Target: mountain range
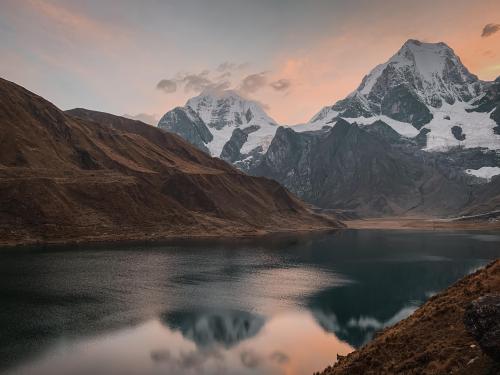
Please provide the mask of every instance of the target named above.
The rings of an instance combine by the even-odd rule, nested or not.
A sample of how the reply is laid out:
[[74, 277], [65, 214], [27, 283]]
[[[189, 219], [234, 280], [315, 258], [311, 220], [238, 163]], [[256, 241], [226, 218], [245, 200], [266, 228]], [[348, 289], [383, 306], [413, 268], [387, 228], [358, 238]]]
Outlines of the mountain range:
[[0, 244], [49, 243], [83, 241], [149, 240], [176, 237], [194, 237], [243, 236], [273, 232], [339, 228], [342, 224], [330, 217], [315, 214], [299, 200], [276, 182], [267, 178], [248, 176], [220, 159], [211, 157], [177, 136], [141, 122], [92, 110], [78, 109], [63, 112], [46, 100], [11, 82], [0, 79], [0, 205]]
[[308, 123], [294, 126], [278, 126], [257, 103], [243, 98], [233, 91], [208, 90], [164, 115], [157, 126], [178, 134], [205, 151], [229, 162], [249, 174], [268, 177], [276, 180], [303, 199], [319, 207], [352, 210], [366, 216], [395, 215], [420, 215], [441, 216], [476, 214], [500, 209], [500, 181], [496, 176], [500, 174], [500, 78], [491, 82], [481, 80], [467, 69], [451, 48], [444, 43], [426, 43], [409, 39], [395, 55], [365, 76], [356, 90], [343, 99], [320, 110]]

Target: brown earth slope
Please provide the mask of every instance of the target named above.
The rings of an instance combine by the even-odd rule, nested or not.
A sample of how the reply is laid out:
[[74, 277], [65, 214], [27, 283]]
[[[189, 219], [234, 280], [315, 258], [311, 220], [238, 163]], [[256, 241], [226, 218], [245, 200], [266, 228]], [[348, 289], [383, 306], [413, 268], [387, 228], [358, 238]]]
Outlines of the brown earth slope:
[[500, 292], [500, 260], [497, 260], [486, 267], [462, 279], [441, 293], [433, 297], [408, 318], [379, 333], [374, 340], [360, 349], [339, 360], [334, 366], [326, 369], [322, 374], [326, 375], [351, 374], [458, 374], [500, 374], [500, 366], [482, 352], [477, 343], [466, 331], [463, 321], [465, 309], [469, 303], [483, 295]]
[[284, 188], [272, 180], [247, 176], [220, 160], [207, 155], [176, 136], [140, 122], [102, 113], [76, 109], [66, 114], [42, 98], [9, 81], [0, 79], [0, 245], [84, 241], [148, 240], [174, 237], [252, 235], [272, 232], [327, 229], [342, 227], [341, 223], [333, 219], [314, 214]]

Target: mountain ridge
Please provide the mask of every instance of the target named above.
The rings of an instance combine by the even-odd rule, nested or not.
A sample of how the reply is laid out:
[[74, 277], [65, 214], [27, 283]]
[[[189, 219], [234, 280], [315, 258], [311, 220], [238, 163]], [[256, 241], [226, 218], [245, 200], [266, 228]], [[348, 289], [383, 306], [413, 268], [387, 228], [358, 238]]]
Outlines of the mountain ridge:
[[[491, 92], [496, 82], [482, 81], [465, 67], [453, 50], [446, 43], [424, 43], [414, 39], [408, 39], [397, 52], [384, 63], [378, 65], [362, 79], [357, 89], [346, 97], [329, 106], [323, 107], [308, 123], [290, 127], [297, 131], [313, 131], [334, 126], [338, 118], [363, 125], [369, 125], [380, 119], [406, 138], [420, 138], [421, 148], [427, 151], [445, 152], [454, 147], [474, 148], [481, 147], [492, 150], [500, 150], [500, 111], [490, 114], [475, 107], [493, 105], [499, 101]], [[222, 97], [222, 104], [227, 98], [240, 103], [242, 99], [234, 90], [217, 90], [211, 89], [188, 101], [183, 110], [195, 112], [216, 140], [204, 139], [195, 133], [199, 121], [186, 122], [169, 119], [173, 110], [168, 112], [159, 123], [160, 127], [175, 132], [214, 156], [221, 157], [244, 171], [250, 170], [260, 162], [276, 131], [276, 124], [256, 102], [252, 102], [261, 114], [250, 123], [243, 123], [244, 111], [226, 110], [232, 105], [220, 104], [225, 110], [214, 110], [214, 104]], [[238, 117], [227, 120], [224, 115], [238, 113]], [[232, 135], [236, 128], [243, 130], [247, 126], [247, 130]], [[250, 131], [249, 124], [258, 129]], [[222, 153], [227, 143], [228, 152]]]
[[473, 191], [474, 177], [468, 175], [455, 165], [454, 159], [442, 158], [430, 153], [420, 150], [417, 143], [402, 137], [389, 126], [380, 121], [373, 125], [364, 127], [339, 119], [334, 127], [322, 131], [298, 133], [289, 128], [280, 128], [261, 164], [249, 172], [255, 175], [261, 175], [275, 179], [306, 201], [320, 207], [352, 210], [363, 216], [383, 216], [420, 215], [435, 216], [456, 214], [466, 207]]
[[[303, 199], [322, 208], [355, 209], [367, 216], [419, 214], [444, 216], [466, 213], [478, 214], [479, 209], [499, 209], [494, 176], [500, 174], [500, 78], [493, 82], [482, 81], [465, 67], [452, 49], [444, 43], [425, 43], [410, 38], [387, 62], [378, 65], [363, 78], [357, 88], [345, 98], [320, 110], [308, 124], [274, 129], [268, 146], [248, 152], [248, 139], [260, 135], [249, 127], [238, 128], [219, 140], [222, 150], [218, 156], [251, 175], [262, 175], [277, 180]], [[355, 141], [344, 134], [347, 122], [359, 130], [349, 132], [362, 138], [363, 146], [356, 146]], [[332, 133], [348, 142], [343, 147], [327, 135]]]

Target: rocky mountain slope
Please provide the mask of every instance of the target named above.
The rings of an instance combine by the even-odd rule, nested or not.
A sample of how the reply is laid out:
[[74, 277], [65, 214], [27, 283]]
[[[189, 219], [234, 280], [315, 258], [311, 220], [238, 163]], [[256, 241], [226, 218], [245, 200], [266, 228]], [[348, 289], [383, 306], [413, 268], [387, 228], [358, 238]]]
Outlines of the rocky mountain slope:
[[20, 244], [44, 242], [140, 240], [180, 237], [235, 235], [250, 235], [276, 231], [321, 229], [339, 227], [341, 223], [311, 213], [305, 206], [285, 189], [272, 180], [247, 176], [221, 160], [212, 157], [190, 145], [179, 137], [143, 123], [103, 113], [79, 109], [64, 113], [42, 98], [9, 81], [0, 79], [0, 209], [0, 238], [2, 244]]
[[[391, 327], [383, 330], [369, 343], [345, 357], [341, 357], [335, 365], [324, 370], [321, 374], [327, 375], [342, 374], [497, 374], [500, 369], [499, 359], [491, 356], [491, 352], [484, 352], [484, 342], [479, 342], [469, 333], [464, 323], [466, 312], [470, 311], [471, 303], [481, 297], [495, 295], [497, 302], [500, 295], [500, 259], [466, 277], [432, 298], [408, 318], [403, 320]], [[498, 341], [495, 353], [499, 352]], [[490, 307], [489, 311], [494, 313], [495, 309]], [[495, 328], [498, 336], [498, 322]], [[495, 346], [494, 341], [489, 342]]]
[[177, 134], [196, 146], [214, 156], [219, 157], [234, 164], [244, 170], [258, 161], [269, 145], [278, 127], [275, 121], [269, 117], [258, 103], [244, 98], [234, 91], [226, 90], [206, 89], [199, 96], [189, 99], [184, 107], [178, 107], [166, 113], [159, 121], [158, 127]]
[[[296, 132], [292, 129], [280, 127], [260, 165], [250, 172], [276, 179], [307, 201], [324, 208], [341, 208], [355, 211], [363, 216], [384, 215], [449, 215], [459, 213], [473, 201], [480, 180], [473, 176], [464, 173], [462, 165], [474, 159], [472, 155], [463, 161], [456, 157], [445, 157], [420, 150], [418, 142], [403, 137], [382, 121], [363, 127], [339, 119], [334, 127], [317, 132]], [[491, 163], [497, 163], [500, 159], [496, 154], [490, 152]], [[481, 153], [480, 157], [482, 161], [486, 157]]]

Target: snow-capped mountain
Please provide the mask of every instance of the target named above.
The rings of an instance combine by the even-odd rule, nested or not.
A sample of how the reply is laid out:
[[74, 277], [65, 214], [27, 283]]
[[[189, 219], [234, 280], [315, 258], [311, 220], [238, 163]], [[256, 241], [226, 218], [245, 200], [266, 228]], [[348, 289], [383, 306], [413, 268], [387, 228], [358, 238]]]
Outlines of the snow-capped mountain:
[[479, 80], [476, 76], [469, 72], [451, 48], [443, 43], [425, 43], [414, 40], [408, 40], [397, 53], [385, 63], [377, 66], [364, 78], [358, 88], [347, 97], [331, 106], [325, 107], [314, 116], [309, 123], [298, 128], [299, 131], [320, 129], [325, 126], [333, 126], [339, 117], [360, 125], [369, 125], [378, 120], [382, 120], [403, 136], [412, 138], [419, 135], [426, 140], [422, 148], [431, 151], [445, 151], [455, 146], [470, 148], [481, 147], [491, 149], [500, 149], [500, 136], [493, 131], [497, 125], [489, 113], [475, 110], [478, 101], [492, 83]]
[[192, 108], [209, 127], [213, 128], [220, 129], [226, 126], [238, 126], [268, 124], [276, 125], [275, 121], [269, 117], [258, 103], [243, 98], [235, 90], [222, 90], [207, 88], [201, 94], [188, 100], [186, 106]]
[[298, 126], [281, 128], [269, 117], [258, 103], [244, 99], [234, 91], [207, 90], [187, 102], [185, 106], [173, 109], [160, 120], [159, 126], [182, 136], [193, 144], [251, 174], [267, 176], [280, 182], [303, 199], [318, 206], [363, 210], [364, 214], [427, 212], [446, 214], [465, 210], [470, 199], [476, 192], [475, 184], [492, 185], [500, 171], [500, 78], [493, 82], [482, 81], [468, 71], [450, 47], [443, 43], [424, 43], [410, 39], [386, 62], [374, 68], [362, 81], [358, 88], [346, 98], [321, 110], [309, 123]]
[[289, 128], [279, 128], [268, 150], [257, 166], [248, 171], [252, 174], [269, 177], [281, 183], [304, 200], [319, 207], [352, 210], [362, 216], [405, 215], [467, 215], [500, 210], [500, 78], [493, 82], [483, 82], [468, 71], [449, 47], [443, 43], [423, 43], [409, 39], [386, 63], [377, 66], [364, 78], [358, 88], [346, 98], [319, 111], [309, 123]]
[[245, 99], [233, 90], [226, 90], [206, 89], [199, 95], [188, 100], [184, 107], [178, 107], [166, 113], [159, 121], [158, 127], [178, 134], [193, 144], [207, 151], [213, 156], [220, 157], [236, 164], [243, 163], [240, 167], [252, 162], [266, 151], [276, 132], [277, 124], [272, 118], [268, 116], [260, 104], [254, 101]]

